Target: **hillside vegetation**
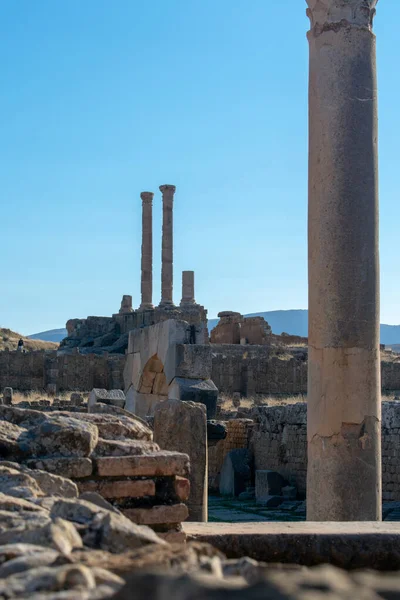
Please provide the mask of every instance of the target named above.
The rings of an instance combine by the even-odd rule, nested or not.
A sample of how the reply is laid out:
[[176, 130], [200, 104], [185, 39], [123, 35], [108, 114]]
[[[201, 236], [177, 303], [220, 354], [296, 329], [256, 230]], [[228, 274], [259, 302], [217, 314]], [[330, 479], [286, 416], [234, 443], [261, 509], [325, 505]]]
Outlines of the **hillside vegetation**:
[[24, 347], [26, 351], [43, 350], [54, 350], [58, 348], [59, 344], [40, 340], [30, 339], [10, 330], [6, 328], [0, 328], [0, 351], [3, 351], [7, 349], [11, 351], [17, 349], [17, 345], [20, 338], [22, 338], [24, 342]]

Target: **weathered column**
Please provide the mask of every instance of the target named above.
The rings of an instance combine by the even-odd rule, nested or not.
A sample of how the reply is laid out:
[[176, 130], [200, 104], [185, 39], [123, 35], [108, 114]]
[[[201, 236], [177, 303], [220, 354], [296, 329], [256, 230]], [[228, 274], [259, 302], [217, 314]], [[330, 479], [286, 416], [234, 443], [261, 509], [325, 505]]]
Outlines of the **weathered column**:
[[142, 206], [142, 236], [141, 259], [141, 301], [140, 310], [153, 309], [152, 298], [152, 262], [153, 252], [152, 229], [152, 203], [154, 194], [151, 192], [141, 192]]
[[163, 209], [162, 242], [162, 253], [161, 298], [160, 306], [173, 306], [173, 205], [174, 195], [176, 188], [172, 185], [163, 185], [159, 188], [162, 193]]
[[196, 303], [194, 296], [194, 271], [182, 271], [182, 299], [180, 304], [181, 306], [190, 305], [195, 305]]
[[378, 182], [377, 161], [377, 98], [375, 37], [371, 30], [377, 0], [307, 0], [311, 28], [308, 34], [310, 50], [309, 99], [309, 206], [308, 227], [309, 259], [308, 460], [307, 493], [307, 520], [328, 521], [380, 520], [381, 516], [380, 383], [379, 332]]

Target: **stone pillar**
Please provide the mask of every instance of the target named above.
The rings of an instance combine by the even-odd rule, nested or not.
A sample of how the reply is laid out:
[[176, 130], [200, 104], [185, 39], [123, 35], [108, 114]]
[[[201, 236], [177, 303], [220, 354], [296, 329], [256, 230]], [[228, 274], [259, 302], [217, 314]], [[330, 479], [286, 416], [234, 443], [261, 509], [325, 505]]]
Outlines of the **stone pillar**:
[[310, 50], [309, 99], [309, 214], [308, 218], [309, 316], [307, 519], [313, 521], [381, 520], [380, 377], [379, 332], [378, 182], [377, 163], [377, 98], [375, 37], [371, 30], [377, 0], [307, 0], [311, 28], [308, 34]]
[[182, 299], [180, 305], [183, 306], [191, 305], [195, 305], [196, 303], [194, 296], [194, 271], [182, 271]]
[[161, 299], [160, 306], [173, 306], [173, 205], [174, 195], [176, 188], [172, 185], [163, 185], [159, 188], [162, 193], [163, 207], [162, 243], [162, 264], [161, 287]]
[[130, 295], [123, 295], [119, 312], [119, 314], [126, 314], [131, 313], [133, 312], [132, 303], [132, 296]]
[[190, 459], [190, 495], [187, 504], [189, 511], [189, 521], [206, 522], [208, 517], [208, 462], [206, 406], [195, 402], [186, 402], [178, 400], [169, 400], [159, 403], [156, 407], [154, 413], [154, 440], [163, 450], [178, 451], [188, 454]]
[[140, 310], [147, 310], [153, 308], [152, 299], [152, 264], [153, 252], [152, 229], [152, 203], [154, 194], [151, 192], [141, 192], [142, 206], [142, 236], [141, 259], [141, 301]]

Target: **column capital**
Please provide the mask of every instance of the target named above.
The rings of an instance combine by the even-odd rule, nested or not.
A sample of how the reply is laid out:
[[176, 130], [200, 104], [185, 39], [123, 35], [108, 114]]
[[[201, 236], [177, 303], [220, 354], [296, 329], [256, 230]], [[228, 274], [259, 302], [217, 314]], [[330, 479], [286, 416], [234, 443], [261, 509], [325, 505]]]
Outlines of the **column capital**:
[[376, 11], [376, 7], [378, 0], [306, 0], [309, 8], [306, 11], [311, 23], [311, 29], [314, 29], [321, 34], [324, 30], [334, 29], [336, 25], [351, 26], [372, 29], [373, 21]]
[[140, 195], [140, 196], [142, 200], [143, 204], [151, 204], [153, 200], [154, 194], [155, 193], [149, 192], [142, 192]]
[[169, 196], [173, 196], [176, 190], [176, 186], [168, 184], [164, 184], [164, 185], [159, 186], [159, 188], [163, 195]]

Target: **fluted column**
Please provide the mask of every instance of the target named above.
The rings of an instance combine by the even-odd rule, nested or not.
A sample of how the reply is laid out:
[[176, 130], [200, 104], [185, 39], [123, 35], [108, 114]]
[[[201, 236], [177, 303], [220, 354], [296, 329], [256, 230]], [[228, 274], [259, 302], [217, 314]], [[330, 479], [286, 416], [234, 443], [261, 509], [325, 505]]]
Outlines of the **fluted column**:
[[183, 306], [191, 305], [195, 305], [196, 303], [194, 296], [194, 271], [182, 271], [182, 297], [180, 305]]
[[151, 192], [141, 192], [142, 206], [142, 236], [141, 259], [141, 301], [140, 310], [153, 309], [152, 298], [152, 261], [153, 253], [152, 230], [152, 203], [154, 194]]
[[162, 263], [161, 286], [161, 299], [160, 306], [173, 306], [173, 205], [174, 195], [176, 188], [172, 185], [163, 185], [159, 188], [162, 193], [163, 211], [162, 240]]
[[307, 0], [311, 28], [308, 34], [310, 50], [309, 97], [309, 213], [308, 220], [309, 264], [308, 462], [307, 489], [307, 520], [328, 521], [381, 520], [380, 383], [379, 326], [378, 187], [377, 152], [377, 94], [375, 37], [371, 30], [377, 0]]

